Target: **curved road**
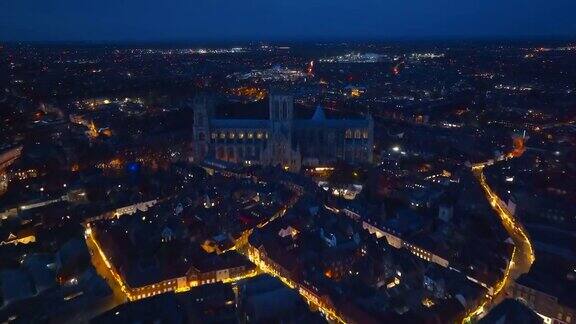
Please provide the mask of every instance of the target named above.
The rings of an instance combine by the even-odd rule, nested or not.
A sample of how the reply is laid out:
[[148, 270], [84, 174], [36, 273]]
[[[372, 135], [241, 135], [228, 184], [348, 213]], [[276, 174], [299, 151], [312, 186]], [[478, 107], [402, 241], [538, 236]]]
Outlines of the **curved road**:
[[[478, 163], [472, 166], [472, 171], [483, 189], [490, 204], [500, 219], [502, 224], [508, 233], [514, 244], [515, 248], [510, 262], [503, 278], [494, 288], [494, 295], [484, 300], [479, 307], [470, 312], [463, 322], [469, 322], [500, 302], [505, 296], [504, 292], [509, 288], [520, 275], [528, 272], [535, 259], [534, 251], [529, 236], [521, 223], [510, 212], [505, 204], [490, 187], [487, 182], [483, 171], [486, 165], [491, 165], [492, 163]], [[514, 156], [510, 155], [507, 157], [511, 158]]]

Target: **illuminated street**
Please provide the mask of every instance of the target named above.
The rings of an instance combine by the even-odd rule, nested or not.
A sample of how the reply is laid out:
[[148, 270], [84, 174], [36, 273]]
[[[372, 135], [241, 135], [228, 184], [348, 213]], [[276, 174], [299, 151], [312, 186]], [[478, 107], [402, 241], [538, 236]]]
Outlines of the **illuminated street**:
[[[307, 293], [305, 289], [301, 288], [299, 283], [278, 273], [272, 266], [261, 259], [253, 255], [250, 250], [255, 247], [247, 246], [237, 246], [236, 250], [243, 254], [258, 267], [259, 271], [266, 273], [280, 279], [286, 286], [292, 289], [296, 289], [302, 298], [304, 298], [308, 304], [315, 307], [330, 320], [339, 323], [346, 323], [337, 312], [337, 310], [322, 304], [321, 302], [309, 295]], [[297, 203], [302, 194], [302, 189], [288, 182], [287, 187], [293, 191], [293, 197], [287, 202], [279, 213], [275, 215], [268, 221], [257, 226], [262, 229], [272, 221], [285, 215], [286, 211]]]
[[126, 287], [120, 276], [115, 271], [95, 238], [91, 229], [87, 228], [85, 232], [86, 240], [87, 245], [90, 251], [92, 264], [100, 276], [106, 280], [113, 292], [114, 296], [114, 300], [116, 304], [120, 304], [130, 300], [130, 296], [126, 289]]
[[478, 308], [469, 313], [463, 322], [468, 322], [481, 315], [500, 302], [505, 296], [507, 290], [521, 274], [528, 272], [535, 259], [532, 244], [525, 229], [508, 210], [504, 203], [489, 186], [483, 171], [487, 164], [477, 164], [472, 167], [472, 171], [483, 189], [493, 209], [500, 218], [502, 224], [510, 236], [514, 243], [515, 247], [512, 257], [502, 281], [497, 284], [494, 290], [494, 294], [491, 298], [487, 298]]
[[301, 287], [298, 283], [290, 279], [283, 276], [276, 271], [274, 269], [271, 265], [260, 259], [253, 257], [249, 252], [248, 255], [249, 259], [256, 264], [261, 271], [268, 274], [280, 279], [283, 284], [292, 289], [296, 289], [302, 298], [304, 298], [309, 305], [313, 306], [318, 309], [321, 313], [325, 315], [328, 320], [339, 323], [346, 323], [346, 321], [339, 316], [336, 309], [331, 308], [324, 305], [314, 297], [307, 294], [306, 290]]

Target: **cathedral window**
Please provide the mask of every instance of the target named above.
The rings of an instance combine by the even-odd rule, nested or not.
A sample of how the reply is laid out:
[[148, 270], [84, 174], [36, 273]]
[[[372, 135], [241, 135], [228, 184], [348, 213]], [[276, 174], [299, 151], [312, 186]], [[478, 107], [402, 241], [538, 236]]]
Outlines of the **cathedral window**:
[[229, 138], [232, 139], [236, 138], [235, 137], [235, 133], [234, 132], [230, 132], [229, 134]]
[[361, 133], [360, 130], [355, 130], [354, 136], [357, 140], [358, 139], [361, 137]]
[[247, 134], [247, 138], [250, 139], [252, 139], [254, 136], [252, 132], [248, 132]]
[[259, 139], [262, 139], [263, 135], [263, 133], [262, 132], [258, 132], [256, 136], [258, 140]]
[[213, 132], [212, 134], [211, 132], [211, 137], [212, 139], [216, 139], [217, 137], [217, 133]]
[[196, 118], [196, 121], [198, 125], [200, 125], [204, 124], [204, 118], [202, 114], [198, 114]]
[[225, 153], [224, 148], [220, 146], [221, 147], [218, 147], [216, 151], [217, 153], [217, 159], [221, 160], [225, 160]]
[[283, 111], [283, 116], [282, 116], [284, 120], [288, 119], [288, 111], [287, 102], [285, 101], [283, 102], [283, 106], [282, 113]]
[[221, 132], [219, 136], [221, 140], [222, 139], [225, 139], [226, 138], [226, 134], [223, 132]]
[[363, 134], [362, 134], [364, 139], [368, 139], [368, 131], [367, 130], [363, 130]]
[[272, 119], [277, 119], [279, 118], [279, 114], [280, 106], [278, 101], [274, 101], [273, 105], [272, 114]]
[[245, 138], [244, 137], [244, 133], [242, 132], [241, 132], [238, 134], [238, 138], [241, 139]]
[[345, 138], [348, 139], [352, 138], [352, 131], [353, 130], [347, 129], [345, 133]]

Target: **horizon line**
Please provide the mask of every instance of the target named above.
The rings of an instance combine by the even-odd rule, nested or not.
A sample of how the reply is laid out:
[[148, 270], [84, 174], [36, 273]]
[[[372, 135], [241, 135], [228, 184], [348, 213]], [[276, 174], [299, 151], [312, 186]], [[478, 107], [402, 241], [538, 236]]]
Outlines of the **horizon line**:
[[0, 40], [0, 44], [10, 44], [25, 45], [29, 44], [38, 45], [64, 45], [79, 44], [102, 45], [121, 45], [144, 44], [242, 44], [265, 43], [273, 44], [278, 43], [299, 43], [303, 44], [312, 43], [366, 43], [425, 42], [466, 42], [470, 41], [475, 42], [501, 42], [505, 41], [518, 42], [543, 41], [556, 42], [569, 42], [576, 41], [576, 35], [571, 36], [567, 35], [524, 35], [508, 36], [498, 35], [490, 36], [486, 35], [470, 36], [455, 36], [414, 36], [392, 37], [336, 37], [284, 38], [252, 38], [248, 37], [243, 39], [176, 39], [122, 39], [115, 40], [111, 39], [89, 40]]

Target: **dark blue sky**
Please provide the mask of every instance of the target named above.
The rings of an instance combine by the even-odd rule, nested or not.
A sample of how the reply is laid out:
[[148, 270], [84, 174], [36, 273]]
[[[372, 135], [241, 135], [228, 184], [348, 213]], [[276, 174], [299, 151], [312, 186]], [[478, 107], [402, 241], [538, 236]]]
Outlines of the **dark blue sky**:
[[265, 39], [269, 40], [328, 39], [370, 39], [423, 38], [467, 38], [484, 37], [519, 38], [535, 36], [540, 37], [576, 37], [576, 0], [223, 0], [0, 0], [0, 40], [7, 41], [162, 41], [183, 40], [224, 41]]

